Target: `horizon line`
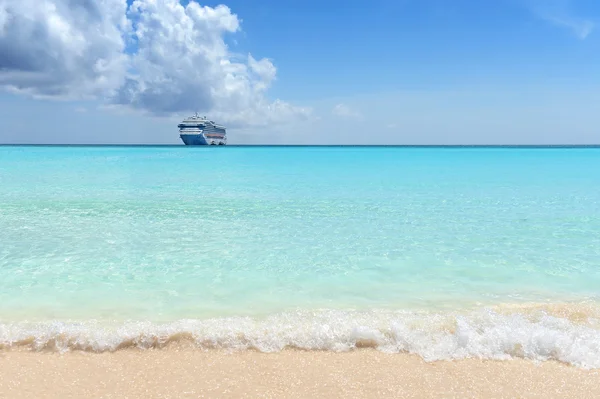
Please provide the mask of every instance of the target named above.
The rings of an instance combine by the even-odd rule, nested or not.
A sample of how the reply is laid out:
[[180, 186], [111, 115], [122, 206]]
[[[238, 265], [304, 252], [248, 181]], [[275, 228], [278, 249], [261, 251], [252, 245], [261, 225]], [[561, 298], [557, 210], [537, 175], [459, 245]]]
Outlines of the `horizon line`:
[[[408, 148], [600, 148], [600, 143], [598, 144], [229, 144], [225, 146], [218, 146], [219, 148], [232, 147], [385, 147]], [[48, 144], [7, 143], [0, 143], [0, 147], [171, 147], [192, 148], [215, 147], [210, 145], [192, 146], [181, 144], [70, 144], [66, 143]]]

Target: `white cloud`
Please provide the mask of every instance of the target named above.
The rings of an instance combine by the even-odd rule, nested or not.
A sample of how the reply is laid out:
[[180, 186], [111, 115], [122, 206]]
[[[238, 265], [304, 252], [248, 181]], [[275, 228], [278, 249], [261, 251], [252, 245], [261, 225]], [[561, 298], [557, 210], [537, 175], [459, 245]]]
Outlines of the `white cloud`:
[[121, 34], [127, 23], [124, 17], [126, 6], [125, 0], [64, 0], [60, 1], [42, 0], [2, 0], [0, 6], [0, 85], [9, 91], [34, 95], [38, 97], [71, 98], [94, 96], [109, 92], [115, 89], [121, 84], [127, 65], [127, 56], [123, 54], [124, 46]]
[[125, 0], [0, 0], [0, 86], [10, 91], [50, 98], [103, 98], [108, 105], [117, 105], [155, 115], [170, 115], [199, 111], [224, 124], [243, 126], [257, 126], [280, 123], [308, 117], [312, 111], [280, 100], [268, 101], [267, 92], [276, 77], [276, 68], [269, 59], [255, 59], [252, 55], [240, 56], [230, 52], [223, 37], [240, 31], [240, 19], [226, 6], [204, 7], [193, 1], [184, 6], [177, 0], [135, 0], [128, 8]]
[[0, 4], [0, 34], [4, 34], [5, 27], [7, 24], [9, 19], [9, 15], [5, 4], [1, 3], [3, 4]]
[[569, 0], [531, 0], [530, 5], [535, 15], [544, 20], [557, 26], [569, 29], [580, 39], [585, 39], [592, 33], [595, 28], [595, 22], [589, 19], [574, 16], [571, 10], [571, 5]]
[[579, 19], [575, 19], [567, 17], [561, 17], [549, 15], [543, 18], [559, 26], [562, 26], [571, 29], [576, 36], [583, 40], [589, 36], [593, 31], [595, 27], [595, 23], [589, 20]]
[[336, 116], [347, 118], [356, 118], [358, 119], [363, 118], [362, 117], [361, 113], [353, 109], [347, 105], [342, 103], [335, 105], [332, 110], [332, 114]]

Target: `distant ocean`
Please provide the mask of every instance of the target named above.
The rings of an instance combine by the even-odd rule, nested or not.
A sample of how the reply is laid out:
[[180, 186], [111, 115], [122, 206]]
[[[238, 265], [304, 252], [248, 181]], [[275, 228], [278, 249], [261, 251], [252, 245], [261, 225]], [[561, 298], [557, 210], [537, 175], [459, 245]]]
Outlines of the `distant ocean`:
[[600, 368], [600, 148], [528, 148], [284, 147], [34, 147], [0, 146], [0, 347], [63, 350], [109, 351], [127, 347], [160, 347], [176, 340], [187, 340], [202, 348], [253, 349], [276, 352], [288, 347], [315, 350], [345, 351], [367, 346], [383, 351], [416, 353], [429, 361], [467, 358], [557, 360], [585, 368]]

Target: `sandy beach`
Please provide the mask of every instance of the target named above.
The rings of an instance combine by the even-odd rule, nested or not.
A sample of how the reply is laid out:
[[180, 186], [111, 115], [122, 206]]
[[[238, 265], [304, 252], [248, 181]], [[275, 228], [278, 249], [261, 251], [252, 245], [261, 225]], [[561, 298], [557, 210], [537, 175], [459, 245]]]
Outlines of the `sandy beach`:
[[64, 354], [21, 351], [5, 351], [0, 354], [0, 398], [174, 398], [219, 397], [334, 398], [369, 398], [392, 397], [417, 398], [600, 398], [600, 371], [580, 369], [555, 362], [536, 363], [524, 360], [496, 361], [464, 360], [460, 361], [427, 363], [417, 356], [402, 354], [391, 355], [368, 349], [345, 353], [299, 351], [291, 350], [273, 354], [267, 354], [250, 351], [232, 353], [169, 348], [160, 350], [123, 350], [112, 353], [75, 352]]

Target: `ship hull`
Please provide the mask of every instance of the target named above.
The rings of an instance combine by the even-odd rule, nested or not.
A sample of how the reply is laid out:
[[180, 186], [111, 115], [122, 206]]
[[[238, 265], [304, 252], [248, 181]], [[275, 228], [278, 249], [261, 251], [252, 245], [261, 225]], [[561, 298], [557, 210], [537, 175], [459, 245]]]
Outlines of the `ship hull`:
[[194, 146], [218, 145], [226, 145], [226, 139], [214, 138], [207, 138], [202, 134], [180, 134], [181, 139], [185, 145]]

